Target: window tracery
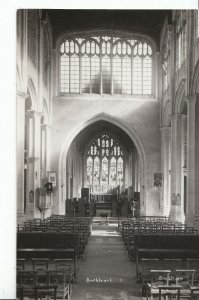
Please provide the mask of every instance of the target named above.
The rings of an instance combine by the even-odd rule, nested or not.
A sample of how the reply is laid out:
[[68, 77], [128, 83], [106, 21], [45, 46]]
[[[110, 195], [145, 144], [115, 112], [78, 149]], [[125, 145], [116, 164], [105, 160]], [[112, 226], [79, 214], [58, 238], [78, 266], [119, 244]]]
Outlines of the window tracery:
[[86, 93], [109, 94], [152, 94], [152, 49], [148, 42], [142, 40], [100, 35], [100, 36], [81, 37], [66, 38], [61, 44], [59, 53], [60, 59], [60, 93]]

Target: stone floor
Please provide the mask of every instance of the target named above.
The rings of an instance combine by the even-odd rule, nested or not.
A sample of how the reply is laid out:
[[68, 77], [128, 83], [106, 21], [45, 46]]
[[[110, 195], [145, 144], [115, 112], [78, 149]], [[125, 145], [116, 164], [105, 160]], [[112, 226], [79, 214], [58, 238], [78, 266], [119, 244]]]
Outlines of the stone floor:
[[136, 282], [135, 277], [135, 263], [129, 261], [127, 254], [124, 248], [124, 244], [116, 226], [103, 224], [105, 225], [94, 225], [90, 239], [86, 248], [84, 259], [78, 264], [77, 277], [77, 281], [74, 287], [72, 298], [72, 300], [138, 300], [142, 299], [140, 296], [139, 286]]

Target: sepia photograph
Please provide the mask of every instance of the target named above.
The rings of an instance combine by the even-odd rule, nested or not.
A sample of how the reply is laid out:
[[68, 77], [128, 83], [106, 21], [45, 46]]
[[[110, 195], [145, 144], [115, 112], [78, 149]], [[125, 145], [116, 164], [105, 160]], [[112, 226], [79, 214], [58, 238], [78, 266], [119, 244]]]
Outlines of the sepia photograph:
[[164, 300], [199, 299], [199, 63], [199, 11], [194, 9], [82, 9], [18, 8], [16, 12], [16, 206], [17, 213], [16, 230], [16, 298], [20, 300], [38, 299], [95, 300]]

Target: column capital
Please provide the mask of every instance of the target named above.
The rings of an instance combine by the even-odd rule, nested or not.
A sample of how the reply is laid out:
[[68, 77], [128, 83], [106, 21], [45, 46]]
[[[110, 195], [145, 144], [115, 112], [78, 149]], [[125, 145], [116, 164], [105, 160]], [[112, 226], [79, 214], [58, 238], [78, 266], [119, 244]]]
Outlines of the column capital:
[[174, 29], [174, 25], [173, 24], [169, 24], [166, 26], [168, 31], [172, 31], [170, 30]]
[[17, 91], [17, 99], [21, 99], [26, 100], [27, 97], [28, 99], [29, 95], [26, 93], [21, 91]]
[[172, 33], [174, 29], [174, 25], [173, 24], [169, 24], [167, 25], [168, 39], [171, 39]]
[[32, 157], [27, 157], [27, 162], [32, 163], [33, 163], [39, 160], [39, 158], [37, 157], [30, 156]]
[[158, 128], [161, 130], [159, 131], [164, 132], [169, 132], [171, 130], [171, 126], [163, 126]]
[[185, 98], [185, 100], [188, 105], [192, 104], [196, 102], [196, 99], [199, 94], [193, 94], [191, 95], [187, 95]]
[[30, 117], [42, 117], [43, 115], [43, 113], [42, 112], [38, 112], [33, 110], [28, 110], [26, 113], [27, 116]]
[[46, 130], [47, 129], [51, 129], [51, 126], [48, 124], [41, 124], [41, 129]]
[[171, 116], [171, 120], [182, 120], [183, 116], [183, 114], [181, 113], [172, 113]]

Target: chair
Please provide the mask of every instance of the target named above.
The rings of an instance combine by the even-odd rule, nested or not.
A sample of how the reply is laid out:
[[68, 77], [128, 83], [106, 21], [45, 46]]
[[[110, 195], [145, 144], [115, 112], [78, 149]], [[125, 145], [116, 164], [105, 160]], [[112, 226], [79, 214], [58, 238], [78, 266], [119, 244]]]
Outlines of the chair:
[[55, 270], [58, 271], [64, 271], [66, 278], [66, 280], [68, 280], [70, 287], [70, 293], [72, 293], [72, 287], [75, 281], [75, 277], [74, 262], [72, 259], [54, 259], [55, 266]]
[[181, 298], [187, 298], [191, 299], [191, 287], [195, 286], [194, 285], [194, 276], [195, 270], [193, 269], [179, 269], [181, 270], [176, 270], [176, 285], [180, 285], [181, 287]]
[[187, 265], [188, 269], [193, 269], [195, 270], [194, 279], [194, 285], [199, 284], [199, 259], [194, 258], [192, 259], [187, 259]]
[[65, 299], [69, 300], [71, 295], [70, 286], [70, 285], [67, 278], [67, 274], [63, 271], [49, 271], [49, 284], [52, 285], [57, 285], [57, 298], [60, 299]]
[[24, 270], [25, 269], [25, 265], [26, 259], [22, 258], [18, 258], [17, 261], [17, 270]]
[[35, 290], [35, 300], [44, 298], [49, 297], [54, 299], [55, 300], [57, 299], [57, 293], [58, 285], [50, 282], [50, 276], [49, 271], [45, 271], [41, 270], [43, 271], [37, 271], [36, 276], [36, 284], [34, 288]]
[[159, 259], [146, 259], [144, 258], [140, 260], [141, 264], [141, 268], [140, 268], [138, 276], [139, 276], [141, 287], [142, 292], [142, 296], [144, 297], [146, 293], [146, 283], [151, 281], [151, 270], [157, 267], [158, 268]]
[[35, 296], [35, 288], [34, 288], [36, 284], [36, 271], [32, 271], [18, 270], [17, 273], [17, 296], [21, 299], [23, 299], [23, 297], [34, 298]]
[[159, 298], [157, 299], [161, 300], [165, 299], [167, 300], [171, 300], [173, 299], [178, 300], [182, 299], [180, 297], [180, 293], [181, 287], [179, 286], [160, 286], [158, 287], [159, 291]]
[[171, 272], [171, 270], [151, 270], [151, 282], [149, 283], [147, 283], [147, 287], [146, 292], [147, 300], [148, 300], [150, 296], [150, 299], [153, 300], [154, 295], [155, 296], [158, 296], [159, 294], [159, 286], [164, 286], [164, 285], [168, 286], [169, 284], [169, 276]]
[[199, 286], [195, 287], [196, 286], [192, 287], [191, 288], [191, 300], [198, 300], [199, 298]]
[[48, 258], [32, 258], [33, 270], [48, 270], [48, 266], [49, 260]]

